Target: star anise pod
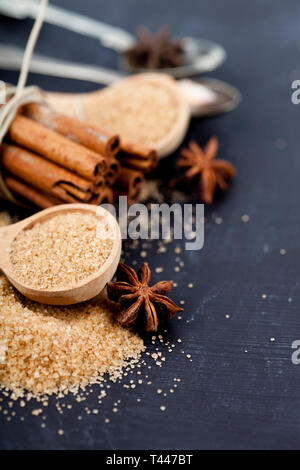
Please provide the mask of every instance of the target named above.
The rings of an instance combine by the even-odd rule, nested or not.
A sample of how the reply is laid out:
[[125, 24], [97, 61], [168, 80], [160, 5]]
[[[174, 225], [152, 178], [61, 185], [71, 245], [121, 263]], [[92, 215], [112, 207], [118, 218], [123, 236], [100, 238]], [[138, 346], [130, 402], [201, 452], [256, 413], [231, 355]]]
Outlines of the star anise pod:
[[183, 47], [180, 41], [172, 39], [170, 35], [170, 31], [165, 27], [160, 29], [156, 34], [153, 34], [145, 27], [138, 29], [137, 36], [137, 42], [129, 49], [125, 53], [129, 61], [133, 66], [152, 69], [157, 69], [173, 67], [183, 65], [184, 61]]
[[183, 310], [167, 297], [173, 286], [173, 281], [161, 281], [150, 287], [149, 285], [151, 273], [148, 263], [144, 262], [137, 273], [130, 267], [120, 262], [117, 272], [117, 282], [111, 282], [107, 284], [107, 292], [109, 299], [116, 302], [120, 302], [123, 308], [116, 318], [119, 323], [125, 326], [129, 327], [138, 321], [142, 321], [144, 329], [148, 332], [157, 332], [159, 321], [172, 318], [178, 312]]
[[215, 137], [211, 137], [203, 150], [194, 140], [190, 142], [187, 149], [182, 149], [177, 165], [178, 168], [185, 170], [183, 177], [176, 181], [176, 183], [184, 181], [190, 183], [196, 182], [197, 187], [197, 191], [201, 200], [208, 204], [212, 203], [215, 190], [218, 186], [221, 190], [226, 190], [228, 186], [227, 181], [235, 176], [236, 170], [230, 162], [220, 159], [215, 159], [218, 151], [218, 139]]

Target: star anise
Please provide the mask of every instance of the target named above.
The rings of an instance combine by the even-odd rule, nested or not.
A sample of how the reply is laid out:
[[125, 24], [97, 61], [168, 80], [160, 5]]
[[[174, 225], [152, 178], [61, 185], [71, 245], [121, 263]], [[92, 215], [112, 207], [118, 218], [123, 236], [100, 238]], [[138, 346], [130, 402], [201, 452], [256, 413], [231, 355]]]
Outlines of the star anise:
[[157, 69], [173, 67], [183, 65], [184, 61], [183, 47], [179, 40], [175, 40], [170, 37], [170, 31], [165, 27], [160, 29], [156, 34], [152, 34], [146, 27], [141, 27], [137, 33], [137, 41], [134, 46], [124, 52], [132, 66], [153, 69]]
[[116, 318], [119, 323], [125, 326], [129, 327], [138, 321], [142, 321], [144, 329], [148, 332], [157, 332], [159, 321], [172, 318], [178, 312], [183, 310], [167, 297], [173, 286], [173, 281], [161, 281], [150, 287], [149, 284], [151, 273], [148, 263], [144, 262], [137, 273], [130, 267], [120, 262], [117, 272], [117, 282], [111, 282], [107, 284], [107, 292], [109, 299], [116, 302], [120, 302], [123, 308]]
[[183, 177], [176, 181], [176, 183], [184, 181], [190, 183], [196, 182], [197, 187], [197, 191], [201, 200], [208, 204], [212, 203], [215, 190], [218, 186], [221, 190], [226, 190], [228, 186], [227, 181], [235, 176], [236, 170], [230, 162], [220, 159], [215, 159], [218, 149], [218, 139], [215, 137], [211, 137], [203, 150], [194, 140], [190, 142], [187, 149], [182, 149], [177, 164], [177, 168], [185, 170]]

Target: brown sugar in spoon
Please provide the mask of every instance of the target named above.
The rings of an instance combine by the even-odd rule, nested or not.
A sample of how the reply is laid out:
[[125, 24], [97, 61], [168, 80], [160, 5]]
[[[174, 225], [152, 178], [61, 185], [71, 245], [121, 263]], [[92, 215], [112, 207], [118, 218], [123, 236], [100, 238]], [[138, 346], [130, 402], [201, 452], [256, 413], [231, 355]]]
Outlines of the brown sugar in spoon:
[[[40, 303], [55, 305], [69, 305], [88, 300], [98, 295], [112, 278], [117, 268], [119, 262], [121, 250], [121, 236], [118, 223], [112, 214], [101, 206], [97, 207], [89, 204], [66, 204], [50, 208], [42, 211], [20, 222], [4, 227], [0, 229], [0, 267], [9, 280], [16, 289], [26, 297]], [[44, 221], [55, 215], [79, 211], [95, 215], [100, 223], [107, 225], [110, 231], [113, 244], [109, 256], [97, 272], [79, 282], [77, 285], [68, 287], [57, 287], [50, 289], [43, 289], [33, 288], [19, 281], [14, 272], [11, 261], [10, 251], [12, 243], [20, 232], [32, 228], [35, 223]]]
[[152, 149], [156, 150], [160, 157], [168, 155], [180, 145], [186, 134], [191, 116], [190, 106], [177, 86], [176, 81], [166, 73], [143, 73], [127, 77], [103, 89], [87, 93], [72, 94], [55, 92], [47, 92], [45, 96], [50, 106], [58, 112], [72, 116], [120, 135], [122, 140], [137, 142]]

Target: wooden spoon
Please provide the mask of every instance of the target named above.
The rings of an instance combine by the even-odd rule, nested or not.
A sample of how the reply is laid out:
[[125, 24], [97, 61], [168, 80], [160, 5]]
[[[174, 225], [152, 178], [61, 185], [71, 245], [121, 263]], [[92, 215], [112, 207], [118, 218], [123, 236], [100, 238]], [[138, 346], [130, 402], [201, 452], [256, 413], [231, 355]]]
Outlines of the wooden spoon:
[[144, 73], [121, 79], [106, 88], [88, 93], [82, 94], [72, 94], [48, 92], [46, 95], [50, 105], [59, 112], [66, 114], [102, 127], [101, 122], [97, 122], [97, 114], [95, 110], [99, 109], [99, 113], [103, 112], [102, 100], [106, 90], [113, 87], [117, 90], [128, 83], [138, 84], [142, 81], [146, 81], [165, 90], [173, 95], [176, 108], [176, 116], [168, 132], [159, 140], [152, 144], [147, 143], [148, 146], [157, 150], [159, 157], [163, 157], [173, 152], [182, 142], [185, 136], [189, 123], [191, 117], [200, 117], [213, 116], [231, 111], [237, 107], [241, 100], [241, 94], [237, 89], [223, 81], [210, 78], [204, 78], [192, 80], [182, 80], [176, 81], [171, 77], [164, 73]]
[[[148, 72], [135, 75], [124, 78], [107, 88], [87, 93], [73, 94], [54, 92], [46, 92], [46, 98], [49, 104], [56, 110], [61, 113], [69, 115], [98, 126], [103, 127], [102, 123], [97, 121], [97, 115], [101, 117], [101, 111], [103, 114], [103, 98], [106, 94], [108, 89], [122, 92], [123, 87], [130, 86], [130, 90], [138, 90], [139, 85], [144, 83], [149, 85], [149, 89], [153, 88], [154, 93], [158, 88], [167, 96], [172, 97], [175, 117], [170, 125], [169, 129], [160, 139], [153, 142], [139, 142], [156, 150], [159, 156], [163, 157], [171, 153], [180, 145], [186, 134], [189, 124], [191, 116], [191, 112], [189, 104], [180, 91], [175, 80], [165, 73], [152, 73]], [[134, 140], [127, 137], [120, 135], [125, 140]], [[128, 120], [128, 116], [124, 115], [121, 119]], [[148, 113], [153, 113], [152, 106]], [[164, 123], [157, 122], [158, 127]], [[117, 132], [116, 129], [111, 129], [112, 132]], [[132, 129], [134, 129], [134, 123], [132, 123]], [[130, 103], [130, 96], [127, 101]], [[155, 120], [155, 113], [152, 118]], [[140, 125], [140, 121], [137, 125], [136, 126]]]
[[[65, 204], [44, 210], [20, 222], [5, 227], [0, 229], [0, 267], [15, 288], [25, 296], [30, 299], [41, 303], [55, 305], [69, 305], [88, 300], [98, 295], [112, 278], [117, 268], [119, 262], [121, 250], [121, 236], [118, 223], [114, 217], [107, 210], [100, 206], [99, 207], [87, 204]], [[35, 223], [40, 222], [56, 214], [68, 213], [75, 211], [87, 212], [95, 214], [100, 222], [107, 224], [113, 235], [113, 244], [111, 252], [108, 258], [97, 272], [85, 279], [81, 281], [74, 287], [67, 288], [43, 289], [33, 288], [19, 281], [12, 268], [10, 256], [10, 248], [13, 241], [20, 232], [31, 228]]]

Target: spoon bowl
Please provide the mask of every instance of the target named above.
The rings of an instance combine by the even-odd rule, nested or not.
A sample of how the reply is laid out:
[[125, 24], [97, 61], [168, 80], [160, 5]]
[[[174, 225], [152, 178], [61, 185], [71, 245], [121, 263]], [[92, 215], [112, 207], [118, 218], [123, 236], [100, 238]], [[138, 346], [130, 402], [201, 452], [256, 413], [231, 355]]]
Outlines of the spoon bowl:
[[184, 78], [212, 71], [219, 67], [226, 59], [226, 52], [222, 46], [212, 41], [200, 38], [186, 37], [181, 40], [183, 48], [184, 60], [184, 64], [180, 66], [162, 69], [148, 69], [132, 65], [125, 54], [120, 55], [120, 68], [128, 73], [155, 72], [163, 72], [177, 78]]
[[[135, 41], [134, 36], [124, 29], [109, 25], [99, 21], [53, 5], [48, 5], [44, 17], [44, 21], [86, 36], [97, 38], [106, 47], [111, 48], [121, 55], [120, 61], [121, 67], [125, 69], [129, 72], [135, 72], [148, 71], [133, 67], [122, 55], [126, 50], [134, 45]], [[185, 37], [181, 41], [184, 51], [185, 65], [163, 70], [177, 78], [185, 78], [196, 74], [208, 72], [217, 68], [226, 58], [226, 54], [224, 49], [220, 45], [205, 39], [189, 37]], [[18, 2], [13, 2], [10, 0], [0, 0], [0, 13], [19, 19], [24, 19], [28, 17], [35, 19], [38, 13], [39, 3], [35, 0], [18, 0]]]
[[[41, 211], [34, 215], [15, 224], [10, 225], [0, 229], [0, 267], [9, 280], [16, 289], [26, 297], [37, 302], [52, 305], [71, 305], [88, 300], [98, 295], [112, 278], [117, 268], [119, 262], [121, 251], [121, 236], [118, 223], [112, 214], [107, 210], [100, 206], [99, 207], [87, 204], [64, 204]], [[95, 215], [100, 223], [108, 225], [113, 241], [111, 252], [107, 259], [98, 271], [80, 282], [74, 286], [57, 287], [52, 289], [42, 289], [34, 288], [19, 281], [12, 267], [10, 253], [12, 243], [20, 232], [31, 228], [35, 223], [44, 221], [52, 216], [65, 213], [78, 212], [91, 213]]]
[[[128, 86], [138, 94], [140, 86], [149, 85], [155, 92], [158, 88], [168, 96], [172, 96], [173, 101], [176, 108], [176, 115], [168, 131], [160, 139], [146, 145], [156, 150], [160, 158], [161, 157], [168, 155], [180, 145], [186, 134], [191, 117], [190, 106], [178, 88], [175, 79], [164, 73], [150, 73], [138, 74], [129, 76], [111, 85], [110, 87], [87, 93], [75, 94], [71, 94], [55, 92], [47, 92], [45, 96], [50, 106], [58, 112], [72, 116], [100, 127], [105, 127], [95, 119], [95, 111], [104, 109], [103, 99], [109, 91], [122, 92], [123, 88]], [[119, 133], [115, 128], [115, 133]]]

